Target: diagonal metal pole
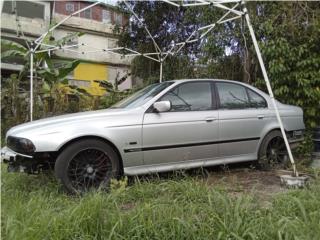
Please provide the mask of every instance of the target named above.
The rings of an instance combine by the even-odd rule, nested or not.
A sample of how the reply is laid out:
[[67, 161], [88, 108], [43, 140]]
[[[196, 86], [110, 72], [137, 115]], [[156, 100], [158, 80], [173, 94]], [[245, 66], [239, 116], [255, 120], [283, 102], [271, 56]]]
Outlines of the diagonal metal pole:
[[247, 9], [245, 5], [244, 1], [241, 2], [244, 14], [249, 30], [254, 46], [258, 59], [267, 88], [274, 108], [277, 120], [280, 126], [280, 128], [285, 144], [286, 148], [288, 152], [289, 158], [293, 168], [294, 175], [298, 177], [298, 172], [297, 172], [295, 163], [290, 147], [282, 121], [280, 115], [279, 111], [271, 86], [266, 70], [262, 57], [258, 44], [253, 28], [251, 24]]

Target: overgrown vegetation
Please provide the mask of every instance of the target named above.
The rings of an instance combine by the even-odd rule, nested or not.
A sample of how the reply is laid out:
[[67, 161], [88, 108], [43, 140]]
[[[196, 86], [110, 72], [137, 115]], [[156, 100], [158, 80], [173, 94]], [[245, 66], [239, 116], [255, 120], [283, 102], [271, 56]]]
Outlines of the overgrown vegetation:
[[111, 193], [101, 192], [92, 192], [79, 197], [68, 196], [61, 192], [61, 188], [52, 177], [43, 175], [35, 177], [22, 174], [9, 174], [2, 170], [2, 239], [9, 239], [106, 239], [253, 239], [304, 239], [309, 240], [318, 238], [320, 234], [320, 180], [318, 175], [309, 188], [289, 191], [275, 195], [267, 206], [262, 204], [258, 194], [254, 191], [249, 194], [240, 193], [234, 195], [226, 190], [225, 185], [209, 186], [201, 176], [179, 176], [171, 178], [149, 178], [149, 180], [137, 180], [126, 187], [126, 182], [114, 183]]

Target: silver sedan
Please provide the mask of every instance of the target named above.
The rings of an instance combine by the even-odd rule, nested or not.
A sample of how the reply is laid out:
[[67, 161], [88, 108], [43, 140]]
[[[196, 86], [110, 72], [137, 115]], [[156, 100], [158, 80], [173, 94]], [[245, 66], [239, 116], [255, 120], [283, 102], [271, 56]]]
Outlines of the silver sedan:
[[[45, 169], [54, 168], [55, 175], [71, 193], [97, 187], [108, 187], [110, 179], [124, 175], [133, 175], [200, 167], [247, 161], [256, 161], [261, 168], [268, 168], [274, 164], [285, 163], [288, 157], [269, 96], [263, 92], [249, 85], [239, 82], [224, 80], [199, 79], [197, 80], [177, 80], [154, 84], [143, 89], [108, 109], [60, 116], [35, 121], [14, 127], [7, 132], [6, 141], [7, 146], [2, 149], [2, 157], [8, 164], [9, 171], [21, 171], [29, 173], [37, 173]], [[302, 140], [304, 131], [303, 112], [301, 108], [277, 102], [287, 135], [292, 146]]]

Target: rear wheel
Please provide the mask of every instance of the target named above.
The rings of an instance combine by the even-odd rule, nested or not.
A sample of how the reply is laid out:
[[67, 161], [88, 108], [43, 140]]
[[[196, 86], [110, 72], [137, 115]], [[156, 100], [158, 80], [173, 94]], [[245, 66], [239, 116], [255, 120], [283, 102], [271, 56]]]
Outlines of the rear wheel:
[[90, 189], [95, 189], [100, 188], [107, 189], [110, 184], [110, 180], [118, 176], [120, 172], [119, 157], [113, 148], [103, 141], [96, 139], [84, 139], [73, 143], [65, 148], [58, 157], [55, 164], [55, 175], [69, 192], [74, 193], [84, 192]]
[[258, 163], [258, 167], [263, 170], [268, 170], [279, 167], [287, 167], [289, 162], [288, 155], [284, 141], [284, 140], [280, 131], [276, 130], [271, 132], [264, 138], [259, 150]]

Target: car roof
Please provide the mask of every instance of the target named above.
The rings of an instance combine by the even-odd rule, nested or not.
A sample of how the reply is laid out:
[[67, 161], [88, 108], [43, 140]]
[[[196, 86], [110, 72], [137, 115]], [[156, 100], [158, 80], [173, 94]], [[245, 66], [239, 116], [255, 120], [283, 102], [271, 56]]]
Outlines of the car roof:
[[242, 82], [233, 80], [221, 79], [211, 79], [202, 78], [198, 79], [183, 79], [169, 80], [166, 82], [182, 82], [197, 81], [220, 81], [227, 82], [240, 83], [244, 83]]

